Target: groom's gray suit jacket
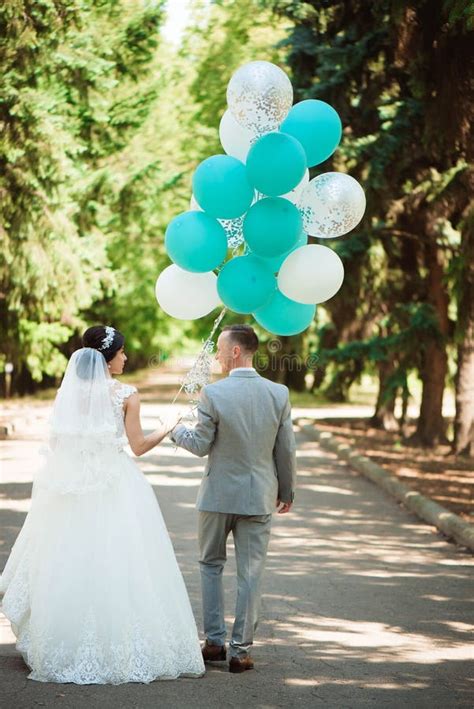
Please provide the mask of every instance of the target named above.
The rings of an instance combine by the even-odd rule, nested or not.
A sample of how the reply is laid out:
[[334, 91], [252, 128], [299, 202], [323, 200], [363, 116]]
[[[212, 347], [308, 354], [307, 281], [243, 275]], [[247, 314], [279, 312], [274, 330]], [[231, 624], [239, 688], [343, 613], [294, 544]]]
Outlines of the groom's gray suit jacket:
[[277, 498], [284, 502], [293, 502], [296, 471], [296, 449], [288, 390], [286, 386], [269, 381], [253, 370], [241, 370], [203, 388], [198, 409], [198, 422], [192, 430], [180, 423], [172, 432], [171, 438], [175, 443], [196, 455], [208, 457], [196, 504], [198, 510], [245, 515], [262, 515], [274, 512]]

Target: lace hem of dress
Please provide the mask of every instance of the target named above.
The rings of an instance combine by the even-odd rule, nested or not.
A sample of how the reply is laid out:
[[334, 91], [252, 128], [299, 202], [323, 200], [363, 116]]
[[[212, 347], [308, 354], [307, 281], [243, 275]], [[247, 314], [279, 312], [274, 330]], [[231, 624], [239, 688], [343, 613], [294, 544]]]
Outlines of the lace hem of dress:
[[34, 627], [31, 621], [29, 604], [28, 561], [24, 557], [21, 567], [9, 586], [2, 605], [2, 610], [10, 622], [17, 639], [17, 647], [31, 671], [28, 677], [33, 680], [47, 682], [85, 684], [119, 684], [131, 682], [148, 683], [160, 679], [175, 679], [181, 676], [200, 677], [204, 674], [204, 666], [194, 627], [187, 633], [180, 632], [178, 638], [170, 620], [163, 614], [159, 636], [153, 638], [148, 630], [138, 618], [129, 617], [117, 619], [117, 626], [120, 630], [120, 636], [114, 643], [102, 637], [99, 629], [101, 624], [90, 609], [81, 625], [80, 635], [75, 634], [66, 642], [56, 643], [46, 632]]
[[74, 650], [68, 649], [65, 642], [53, 648], [46, 637], [32, 637], [28, 625], [21, 630], [12, 623], [13, 630], [17, 633], [17, 647], [31, 671], [28, 677], [37, 681], [63, 683], [88, 684], [119, 684], [131, 682], [149, 683], [155, 680], [175, 679], [181, 676], [200, 677], [204, 672], [201, 659], [196, 653], [193, 657], [189, 651], [195, 640], [195, 635], [181, 636], [177, 639], [165, 633], [160, 638], [160, 648], [155, 648], [150, 638], [139, 624], [135, 623], [128, 632], [128, 636], [121, 642], [111, 644], [100, 640], [97, 629], [97, 624], [91, 617], [84, 623], [82, 637], [74, 646]]
[[[154, 647], [150, 638], [137, 623], [130, 627], [127, 638], [120, 642], [112, 643], [101, 642], [97, 630], [97, 623], [90, 617], [85, 623], [82, 635], [73, 652], [67, 649], [64, 643], [55, 648], [49, 647], [47, 638], [40, 639], [36, 638], [33, 644], [27, 628], [18, 637], [17, 648], [22, 654], [31, 671], [28, 677], [37, 681], [63, 683], [88, 684], [119, 684], [132, 682], [149, 683], [155, 680], [175, 679], [181, 676], [198, 677], [203, 675], [202, 659], [196, 655], [191, 656], [189, 650], [195, 640], [194, 636], [181, 636], [165, 649], [166, 640], [171, 638], [167, 635], [161, 636], [159, 648]], [[43, 658], [40, 664], [36, 660], [36, 656]]]

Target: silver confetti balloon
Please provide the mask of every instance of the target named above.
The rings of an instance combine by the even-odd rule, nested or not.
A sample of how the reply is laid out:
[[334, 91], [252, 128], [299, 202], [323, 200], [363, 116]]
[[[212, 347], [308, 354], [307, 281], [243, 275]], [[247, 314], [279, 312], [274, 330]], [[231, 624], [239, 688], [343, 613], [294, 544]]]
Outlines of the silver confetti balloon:
[[[233, 219], [218, 219], [219, 222], [223, 227], [226, 233], [228, 245], [230, 249], [234, 249], [240, 246], [244, 242], [243, 227], [244, 215]], [[189, 208], [194, 211], [203, 211], [193, 194], [190, 200], [190, 204]]]
[[233, 219], [225, 220], [218, 220], [223, 227], [226, 233], [229, 248], [234, 249], [242, 244], [244, 240], [243, 229], [244, 216]]
[[261, 134], [276, 130], [288, 113], [292, 105], [293, 99], [293, 90], [291, 82], [283, 70], [270, 62], [262, 61], [254, 61], [240, 67], [233, 75], [228, 85], [227, 92], [227, 100], [229, 108], [238, 123], [243, 126], [254, 134]]
[[310, 181], [301, 194], [298, 204], [303, 220], [303, 227], [305, 232], [315, 237], [326, 238], [334, 238], [345, 234], [354, 229], [361, 220], [364, 214], [366, 205], [365, 193], [357, 180], [344, 173], [330, 172], [319, 175]]

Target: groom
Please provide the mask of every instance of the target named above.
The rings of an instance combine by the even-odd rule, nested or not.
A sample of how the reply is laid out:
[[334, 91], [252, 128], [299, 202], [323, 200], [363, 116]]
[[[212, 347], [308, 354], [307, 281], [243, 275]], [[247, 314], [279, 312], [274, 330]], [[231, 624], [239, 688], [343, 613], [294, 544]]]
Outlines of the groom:
[[216, 358], [227, 377], [203, 388], [198, 409], [198, 422], [193, 430], [179, 423], [170, 434], [175, 443], [196, 455], [208, 457], [196, 505], [199, 512], [199, 541], [204, 623], [206, 641], [202, 651], [205, 662], [226, 660], [224, 606], [222, 574], [226, 558], [226, 540], [231, 531], [234, 540], [238, 578], [236, 612], [230, 644], [230, 672], [238, 672], [253, 669], [254, 665], [250, 652], [257, 624], [262, 579], [270, 533], [271, 517], [276, 505], [280, 514], [289, 512], [293, 502], [296, 470], [295, 445], [288, 388], [261, 377], [252, 366], [253, 356], [258, 348], [258, 337], [249, 325], [234, 325], [223, 328], [217, 342]]

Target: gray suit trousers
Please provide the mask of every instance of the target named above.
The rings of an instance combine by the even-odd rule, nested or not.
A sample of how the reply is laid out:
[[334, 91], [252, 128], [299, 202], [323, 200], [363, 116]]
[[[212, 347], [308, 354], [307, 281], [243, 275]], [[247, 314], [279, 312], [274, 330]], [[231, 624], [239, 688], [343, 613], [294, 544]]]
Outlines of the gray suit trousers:
[[230, 655], [241, 658], [247, 656], [253, 643], [254, 633], [257, 627], [261, 592], [261, 585], [271, 528], [271, 514], [249, 516], [226, 513], [200, 511], [199, 516], [199, 530], [200, 564], [203, 605], [204, 629], [206, 637], [211, 644], [224, 645], [226, 636], [226, 628], [224, 616], [224, 599], [222, 575], [227, 556], [226, 545], [228, 534], [232, 532], [234, 540], [238, 580], [236, 610], [230, 645]]

